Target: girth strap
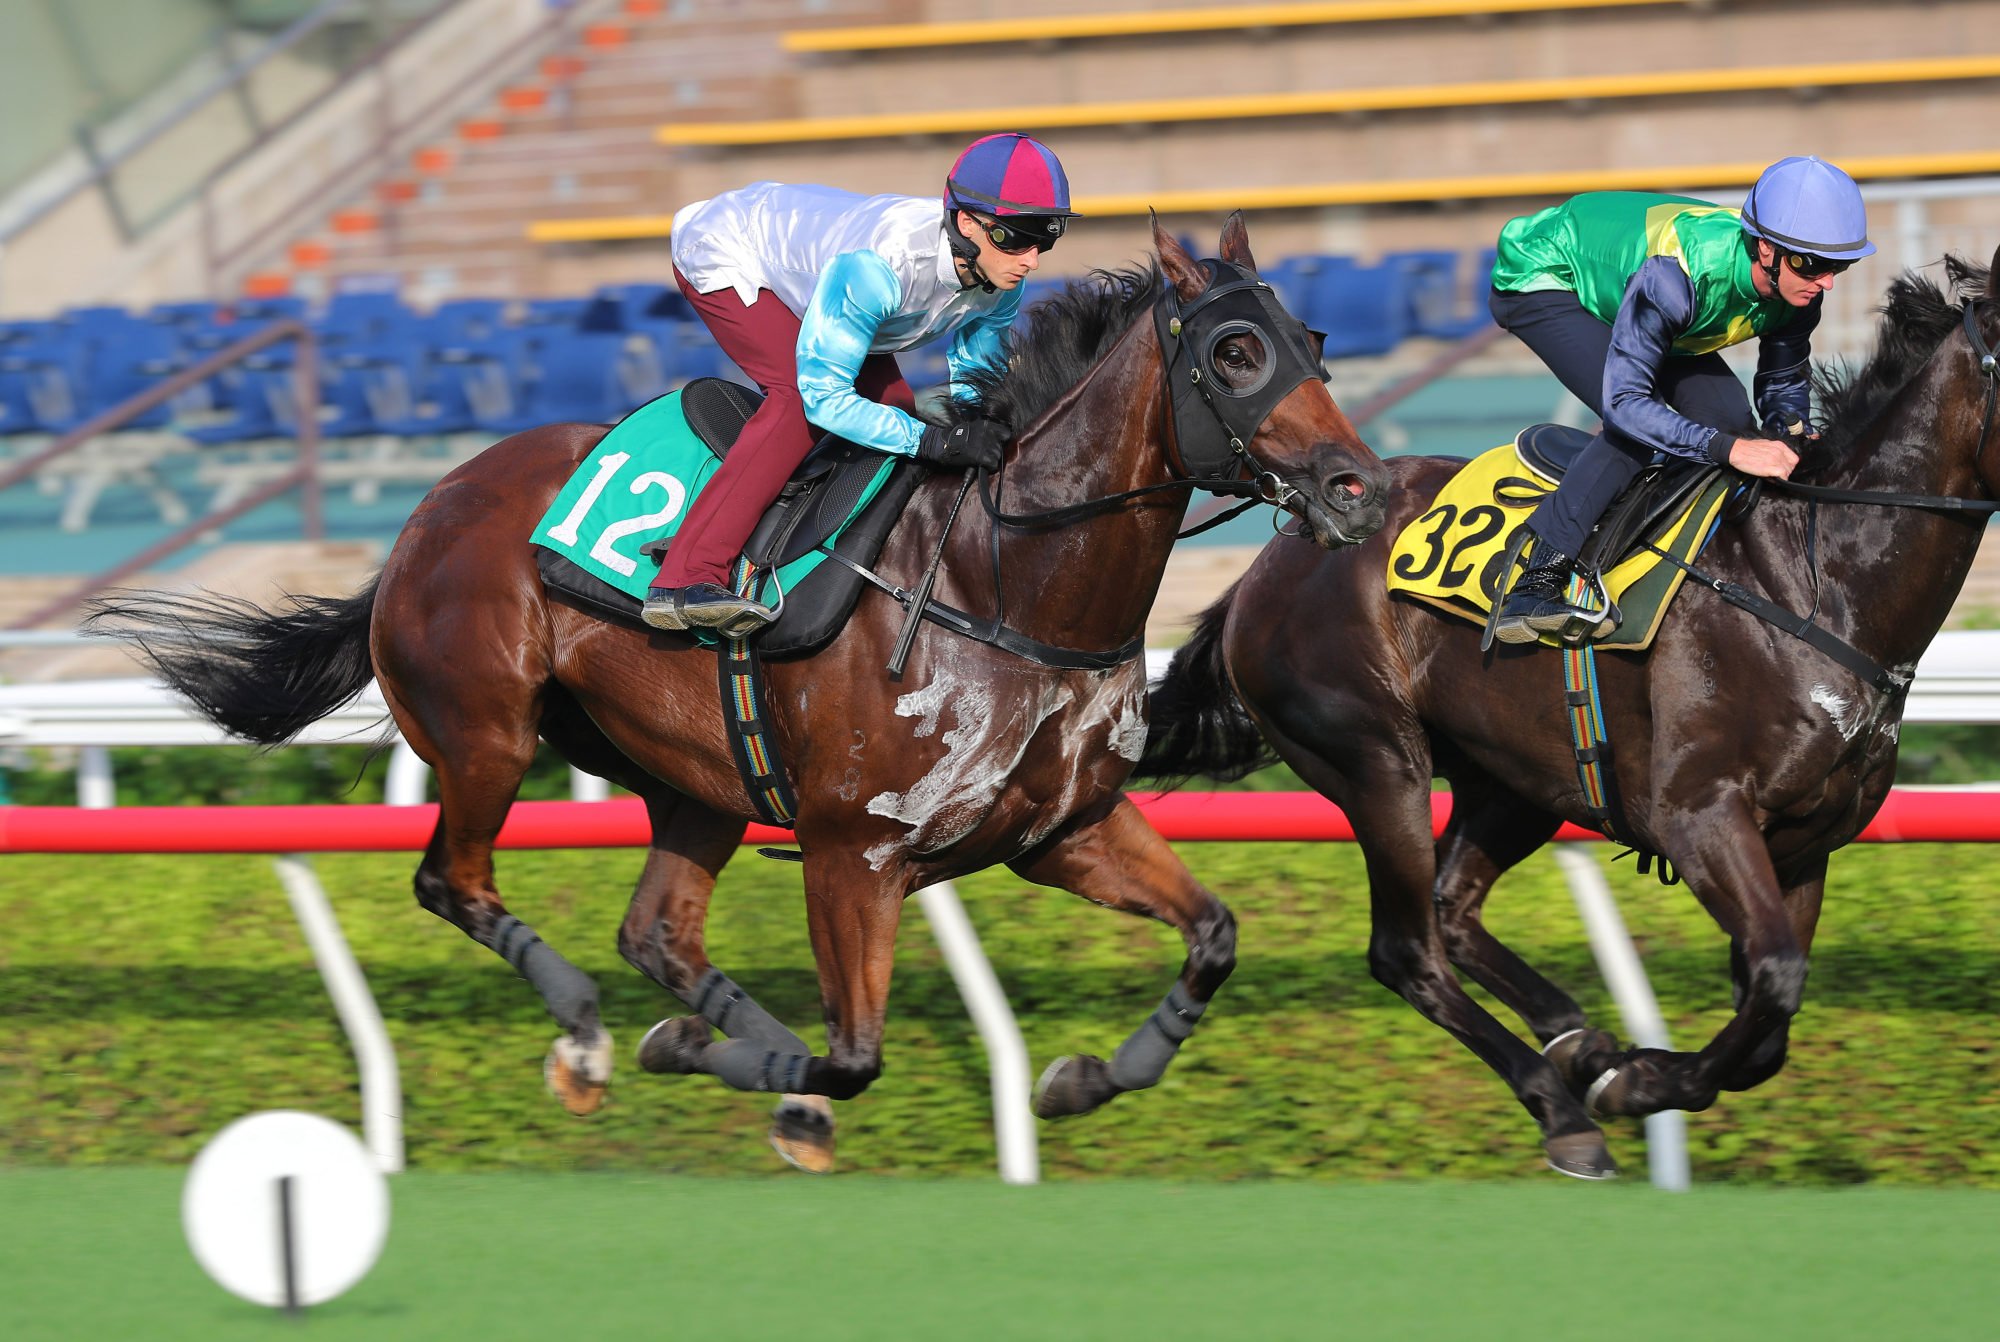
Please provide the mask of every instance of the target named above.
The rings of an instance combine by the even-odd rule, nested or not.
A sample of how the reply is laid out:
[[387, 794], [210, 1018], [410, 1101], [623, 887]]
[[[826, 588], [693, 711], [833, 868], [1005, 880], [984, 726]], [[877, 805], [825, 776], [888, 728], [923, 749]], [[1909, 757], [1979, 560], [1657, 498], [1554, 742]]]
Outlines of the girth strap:
[[1566, 703], [1579, 782], [1587, 814], [1603, 834], [1635, 856], [1638, 872], [1647, 874], [1656, 860], [1659, 864], [1658, 878], [1664, 886], [1676, 884], [1680, 879], [1666, 858], [1640, 846], [1627, 836], [1619, 819], [1623, 810], [1610, 760], [1610, 746], [1604, 724], [1596, 673], [1594, 647], [1587, 643], [1562, 649]]
[[[764, 701], [762, 664], [749, 638], [723, 638], [718, 645], [718, 673], [725, 720], [733, 757], [753, 808], [764, 822], [789, 829], [795, 822], [796, 804], [775, 743], [770, 740], [761, 709]], [[755, 568], [746, 560], [737, 560], [736, 585], [738, 592], [754, 592]]]

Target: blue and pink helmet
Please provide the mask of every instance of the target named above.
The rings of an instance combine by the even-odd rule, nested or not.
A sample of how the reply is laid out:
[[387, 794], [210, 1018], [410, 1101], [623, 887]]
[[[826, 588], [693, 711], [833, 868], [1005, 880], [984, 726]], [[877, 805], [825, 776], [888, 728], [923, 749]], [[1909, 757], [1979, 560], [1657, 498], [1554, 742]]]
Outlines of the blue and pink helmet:
[[1861, 193], [1851, 176], [1835, 165], [1811, 156], [1792, 156], [1768, 166], [1750, 190], [1742, 208], [1742, 228], [1753, 237], [1766, 239], [1785, 251], [1850, 262], [1872, 254], [1877, 248], [1868, 240], [1866, 213]]
[[994, 217], [1031, 216], [1066, 219], [1074, 216], [1067, 177], [1057, 156], [1039, 141], [1019, 133], [999, 133], [977, 139], [958, 157], [947, 177], [944, 204], [948, 211], [962, 209]]

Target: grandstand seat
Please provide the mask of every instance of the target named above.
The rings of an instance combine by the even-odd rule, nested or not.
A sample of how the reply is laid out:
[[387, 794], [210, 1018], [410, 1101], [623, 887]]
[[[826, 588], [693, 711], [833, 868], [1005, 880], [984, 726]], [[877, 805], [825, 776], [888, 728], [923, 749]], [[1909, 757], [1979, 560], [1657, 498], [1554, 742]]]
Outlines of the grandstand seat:
[[524, 306], [522, 325], [539, 327], [548, 326], [574, 327], [591, 300], [579, 298], [543, 298], [528, 300]]
[[1260, 277], [1270, 284], [1287, 310], [1310, 326], [1317, 328], [1310, 315], [1314, 278], [1327, 262], [1335, 258], [1319, 254], [1300, 254], [1286, 257], [1262, 269]]
[[235, 322], [247, 329], [253, 326], [280, 320], [305, 320], [308, 307], [303, 299], [291, 296], [241, 300], [234, 305]]
[[[1, 360], [7, 372], [23, 377], [37, 428], [53, 433], [66, 432], [152, 386], [188, 363], [174, 330], [140, 319], [119, 308], [72, 309], [35, 339], [9, 351]], [[169, 406], [160, 405], [120, 427], [134, 429], [163, 427], [172, 416]]]
[[[288, 432], [279, 418], [279, 405], [294, 394], [287, 367], [253, 359], [237, 368], [230, 379], [232, 390], [227, 416], [215, 422], [188, 426], [181, 430], [184, 436], [199, 445], [212, 447], [284, 437]], [[293, 416], [288, 408], [284, 417], [288, 422]]]
[[425, 339], [435, 346], [485, 338], [502, 327], [505, 321], [506, 304], [502, 300], [469, 298], [445, 301], [417, 324]]
[[510, 434], [544, 424], [560, 422], [609, 423], [619, 418], [645, 399], [632, 396], [619, 372], [626, 339], [621, 334], [573, 332], [544, 344], [533, 357], [533, 374], [524, 382], [523, 393], [502, 410], [482, 409], [475, 421], [479, 429]]
[[1390, 351], [1409, 333], [1403, 275], [1392, 266], [1363, 266], [1352, 257], [1326, 256], [1310, 279], [1310, 297], [1302, 320], [1315, 329], [1326, 332], [1324, 357], [1331, 359], [1377, 355]]
[[1461, 303], [1459, 283], [1460, 252], [1448, 250], [1394, 251], [1384, 256], [1382, 264], [1402, 272], [1407, 303], [1407, 320], [1411, 334], [1442, 339], [1460, 339], [1491, 324], [1482, 287], [1474, 291], [1469, 308]]
[[29, 382], [25, 371], [10, 367], [4, 355], [0, 355], [0, 438], [34, 432], [39, 427], [28, 392]]
[[403, 305], [397, 295], [391, 292], [364, 291], [336, 293], [320, 317], [312, 323], [317, 334], [329, 344], [366, 344], [386, 338], [409, 323], [413, 315]]

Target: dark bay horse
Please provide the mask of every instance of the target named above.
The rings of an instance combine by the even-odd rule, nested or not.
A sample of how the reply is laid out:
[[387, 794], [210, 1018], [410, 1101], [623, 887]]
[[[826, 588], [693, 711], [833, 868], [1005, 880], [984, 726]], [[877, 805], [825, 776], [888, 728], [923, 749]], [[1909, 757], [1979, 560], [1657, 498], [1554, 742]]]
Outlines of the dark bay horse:
[[[1479, 627], [1387, 593], [1385, 565], [1397, 532], [1421, 515], [1459, 462], [1428, 457], [1392, 460], [1393, 505], [1386, 526], [1367, 544], [1329, 555], [1291, 539], [1271, 542], [1238, 585], [1207, 611], [1152, 700], [1153, 734], [1138, 773], [1166, 776], [1242, 771], [1270, 749], [1349, 814], [1364, 852], [1372, 894], [1371, 972], [1500, 1073], [1541, 1127], [1549, 1163], [1579, 1177], [1609, 1177], [1616, 1169], [1592, 1115], [1705, 1109], [1720, 1091], [1750, 1089], [1779, 1071], [1801, 995], [1831, 852], [1852, 840], [1879, 808], [1893, 778], [1907, 678], [1949, 611], [1979, 545], [1988, 515], [1942, 502], [2000, 497], [2000, 428], [1994, 422], [1997, 305], [1988, 270], [1947, 258], [1948, 289], [1908, 273], [1891, 285], [1875, 354], [1857, 373], [1820, 374], [1823, 437], [1798, 477], [1821, 487], [1934, 496], [1929, 506], [1893, 506], [1768, 489], [1747, 517], [1718, 531], [1698, 567], [1815, 621], [1883, 670], [1868, 677], [1689, 581], [1648, 653], [1600, 653], [1598, 676], [1625, 836], [1668, 860], [1731, 940], [1736, 1015], [1700, 1052], [1627, 1051], [1482, 926], [1481, 907], [1497, 877], [1548, 841], [1562, 819], [1590, 825], [1566, 719], [1562, 660], [1554, 649], [1502, 646], [1482, 657]], [[1532, 1049], [1467, 996], [1453, 965], [1522, 1017], [1547, 1054]], [[1452, 785], [1451, 821], [1434, 842], [1430, 801], [1434, 774]]]
[[[754, 814], [725, 738], [716, 653], [687, 639], [608, 623], [549, 598], [527, 538], [559, 490], [607, 430], [558, 424], [512, 436], [446, 476], [415, 510], [376, 581], [350, 598], [296, 599], [276, 613], [205, 596], [129, 595], [104, 603], [94, 627], [136, 640], [160, 672], [215, 722], [252, 741], [279, 744], [377, 679], [406, 740], [437, 773], [439, 821], [414, 880], [418, 901], [503, 957], [536, 987], [561, 1029], [545, 1073], [572, 1112], [596, 1108], [612, 1071], [596, 985], [508, 911], [494, 885], [492, 846], [541, 737], [574, 764], [639, 794], [651, 818], [651, 846], [617, 941], [626, 960], [697, 1013], [655, 1028], [640, 1052], [648, 1071], [708, 1073], [739, 1089], [838, 1099], [856, 1095], [877, 1077], [901, 904], [911, 891], [1004, 862], [1026, 879], [1170, 924], [1184, 935], [1188, 956], [1166, 1004], [1110, 1062], [1068, 1058], [1045, 1075], [1036, 1106], [1045, 1118], [1089, 1111], [1121, 1091], [1154, 1085], [1235, 962], [1233, 920], [1120, 792], [1147, 735], [1141, 635], [1197, 471], [1213, 485], [1241, 481], [1292, 511], [1327, 546], [1361, 541], [1382, 523], [1385, 470], [1326, 392], [1304, 330], [1256, 280], [1244, 224], [1234, 215], [1222, 233], [1221, 263], [1194, 261], [1155, 224], [1158, 268], [1100, 274], [1038, 305], [1033, 330], [973, 408], [1017, 429], [988, 507], [966, 504], [958, 476], [924, 482], [888, 541], [876, 568], [907, 592], [943, 546], [934, 597], [1053, 649], [1105, 655], [1095, 667], [1053, 666], [925, 623], [899, 679], [884, 673], [906, 612], [880, 591], [866, 591], [845, 630], [815, 656], [768, 665], [767, 719], [794, 784], [808, 918], [829, 1043], [819, 1056], [707, 959], [703, 931], [712, 888]], [[830, 1163], [831, 1125], [781, 1108], [780, 1126]], [[1196, 460], [1242, 403], [1260, 407], [1204, 472]]]

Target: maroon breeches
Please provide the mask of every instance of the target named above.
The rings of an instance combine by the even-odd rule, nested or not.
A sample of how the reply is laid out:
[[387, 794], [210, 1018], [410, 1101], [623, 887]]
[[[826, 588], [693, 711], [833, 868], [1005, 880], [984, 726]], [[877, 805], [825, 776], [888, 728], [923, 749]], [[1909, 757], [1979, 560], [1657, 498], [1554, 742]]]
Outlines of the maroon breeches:
[[[699, 494], [664, 557], [655, 588], [678, 588], [705, 581], [729, 587], [728, 570], [759, 520], [819, 437], [808, 423], [796, 381], [796, 348], [801, 322], [770, 290], [761, 290], [747, 308], [731, 288], [699, 295], [676, 267], [675, 280], [721, 348], [766, 395], [724, 461]], [[914, 413], [914, 396], [891, 354], [873, 354], [861, 365], [855, 388], [862, 397]]]

